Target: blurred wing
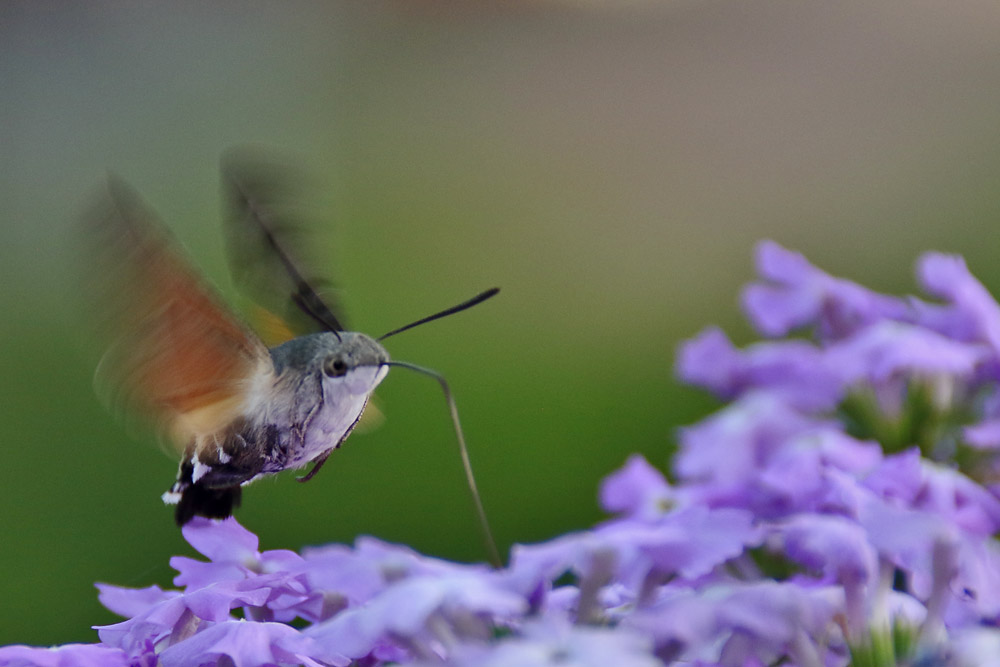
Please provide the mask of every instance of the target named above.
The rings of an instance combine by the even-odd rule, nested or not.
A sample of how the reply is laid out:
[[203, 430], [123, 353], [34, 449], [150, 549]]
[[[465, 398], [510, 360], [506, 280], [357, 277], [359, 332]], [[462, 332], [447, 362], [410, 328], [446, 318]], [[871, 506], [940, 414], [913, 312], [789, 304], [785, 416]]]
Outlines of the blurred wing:
[[372, 395], [369, 399], [352, 433], [370, 433], [376, 430], [382, 426], [386, 420], [385, 414], [379, 406], [379, 402], [376, 396]]
[[[309, 249], [316, 246], [315, 227], [306, 223], [292, 183], [294, 173], [287, 167], [278, 167], [275, 160], [262, 157], [259, 152], [243, 149], [231, 152], [223, 158], [222, 176], [226, 207], [224, 225], [231, 272], [235, 282], [265, 311], [261, 330], [281, 331], [274, 323], [284, 323], [288, 336], [327, 331], [344, 331], [342, 316], [319, 293], [330, 289], [330, 282], [321, 278], [309, 261]], [[274, 344], [284, 341], [271, 339], [267, 343]]]
[[219, 303], [180, 253], [166, 230], [126, 184], [111, 178], [106, 192], [85, 222], [88, 239], [93, 245], [89, 269], [100, 333], [112, 343], [98, 366], [96, 383], [100, 396], [117, 412], [149, 418], [179, 451], [196, 435], [216, 433], [240, 415], [254, 380], [274, 371], [267, 348]]

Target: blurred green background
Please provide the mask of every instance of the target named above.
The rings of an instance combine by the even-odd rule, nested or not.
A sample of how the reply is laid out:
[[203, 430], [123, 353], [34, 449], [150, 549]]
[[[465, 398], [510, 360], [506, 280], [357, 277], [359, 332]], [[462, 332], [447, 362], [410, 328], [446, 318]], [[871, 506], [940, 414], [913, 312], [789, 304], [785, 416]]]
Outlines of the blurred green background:
[[[989, 287], [1000, 291], [1000, 7], [994, 2], [729, 2], [558, 2], [98, 3], [5, 2], [0, 5], [0, 177], [4, 218], [0, 224], [0, 364], [0, 644], [94, 641], [90, 625], [117, 621], [97, 603], [93, 581], [139, 586], [170, 583], [169, 555], [190, 552], [158, 497], [173, 480], [176, 464], [151, 443], [132, 440], [96, 402], [90, 385], [95, 356], [83, 341], [82, 299], [69, 266], [81, 260], [69, 231], [108, 169], [142, 191], [219, 289], [232, 299], [219, 230], [218, 157], [230, 145], [256, 141], [289, 151], [324, 185], [324, 210], [334, 232], [328, 265], [343, 290], [352, 326], [375, 335], [497, 284], [504, 292], [485, 306], [390, 340], [392, 355], [444, 371], [457, 395], [484, 501], [502, 546], [545, 539], [598, 521], [598, 480], [636, 450], [665, 467], [676, 429], [712, 409], [706, 396], [674, 383], [672, 364], [677, 343], [712, 322], [749, 341], [737, 304], [738, 287], [752, 276], [752, 245], [766, 237], [803, 251], [824, 268], [887, 291], [913, 291], [912, 261], [927, 248], [960, 252]], [[483, 557], [444, 403], [432, 381], [396, 370], [377, 392], [387, 421], [376, 431], [354, 435], [313, 482], [299, 486], [287, 475], [249, 488], [238, 519], [261, 537], [262, 548], [294, 548], [370, 534], [444, 557], [471, 560]]]

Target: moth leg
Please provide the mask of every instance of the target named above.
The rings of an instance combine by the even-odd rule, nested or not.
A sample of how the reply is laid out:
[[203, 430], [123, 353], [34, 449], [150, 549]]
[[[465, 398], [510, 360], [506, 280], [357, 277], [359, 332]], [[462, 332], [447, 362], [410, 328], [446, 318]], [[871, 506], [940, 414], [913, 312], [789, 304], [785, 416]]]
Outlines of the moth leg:
[[306, 482], [313, 478], [329, 457], [333, 450], [331, 449], [316, 459], [312, 468], [306, 475], [296, 478], [296, 481], [301, 482]]
[[323, 406], [324, 402], [320, 394], [320, 400], [310, 409], [300, 425], [292, 425], [292, 432], [299, 445], [304, 445], [305, 441], [305, 435], [308, 430], [311, 423]]
[[[306, 482], [313, 478], [334, 450], [340, 447], [353, 430], [360, 420], [364, 409], [346, 431], [336, 446], [332, 448], [315, 460], [313, 468], [305, 475], [301, 477], [295, 479], [300, 482]], [[312, 417], [315, 408], [307, 418], [307, 423]]]

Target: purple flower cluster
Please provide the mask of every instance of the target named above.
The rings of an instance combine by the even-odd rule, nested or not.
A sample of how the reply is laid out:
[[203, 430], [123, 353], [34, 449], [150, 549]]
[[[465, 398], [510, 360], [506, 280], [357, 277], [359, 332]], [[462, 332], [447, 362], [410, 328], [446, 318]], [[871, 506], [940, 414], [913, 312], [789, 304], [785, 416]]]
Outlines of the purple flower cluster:
[[633, 456], [600, 486], [600, 504], [615, 517], [589, 530], [513, 549], [508, 566], [499, 570], [438, 560], [370, 538], [302, 551], [259, 551], [257, 538], [233, 520], [196, 520], [184, 527], [184, 536], [207, 560], [173, 557], [176, 590], [99, 585], [101, 602], [126, 621], [97, 629], [101, 643], [50, 648], [0, 647], [0, 666], [202, 666], [449, 664], [470, 666], [796, 665], [801, 667], [998, 664], [1000, 648], [1000, 507], [1000, 307], [957, 257], [929, 253], [919, 262], [919, 281], [935, 301], [885, 296], [820, 271], [801, 256], [772, 243], [762, 243], [757, 254], [760, 279], [745, 290], [742, 302], [751, 321], [770, 340], [739, 349], [718, 329], [710, 329], [681, 346], [678, 375], [728, 401], [724, 408], [681, 432], [672, 482], [640, 456]]

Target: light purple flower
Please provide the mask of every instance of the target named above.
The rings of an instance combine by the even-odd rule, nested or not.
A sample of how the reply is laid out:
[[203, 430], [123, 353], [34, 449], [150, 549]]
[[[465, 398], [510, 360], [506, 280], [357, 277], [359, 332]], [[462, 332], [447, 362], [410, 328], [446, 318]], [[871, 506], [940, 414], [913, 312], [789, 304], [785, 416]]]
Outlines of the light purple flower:
[[985, 450], [1000, 450], [1000, 418], [989, 418], [978, 423], [964, 428], [963, 433], [965, 442], [975, 448]]
[[839, 585], [843, 591], [844, 601], [843, 613], [852, 637], [860, 637], [869, 617], [869, 604], [873, 595], [879, 571], [878, 554], [869, 541], [865, 530], [856, 522], [845, 517], [828, 515], [802, 514], [783, 522], [776, 527], [775, 537], [780, 540], [772, 550], [803, 566], [807, 571], [819, 575], [822, 583]]
[[1000, 545], [994, 540], [970, 539], [964, 535], [958, 542], [955, 558], [958, 564], [957, 571], [948, 588], [949, 595], [945, 612], [945, 619], [951, 627], [964, 627], [980, 624], [1000, 625]]
[[882, 497], [902, 506], [922, 511], [941, 517], [965, 531], [985, 538], [1000, 531], [1000, 499], [961, 473], [923, 459], [918, 450], [912, 449], [886, 458], [864, 481], [864, 485]]
[[285, 570], [301, 561], [301, 556], [291, 551], [285, 550], [258, 552], [258, 538], [231, 517], [221, 522], [196, 517], [181, 529], [186, 540], [197, 550], [208, 558], [208, 563], [184, 557], [171, 558], [171, 566], [179, 572], [174, 584], [192, 589], [225, 580], [241, 580], [254, 575]]
[[848, 336], [856, 330], [883, 318], [906, 319], [911, 310], [906, 301], [872, 292], [852, 282], [833, 277], [814, 267], [800, 254], [788, 250], [771, 241], [762, 241], [756, 248], [757, 269], [764, 282], [750, 284], [744, 291], [742, 301], [745, 311], [761, 333], [768, 336], [783, 336], [798, 328], [815, 328], [821, 341], [834, 340]]
[[130, 617], [135, 616], [158, 604], [181, 595], [180, 591], [164, 591], [158, 586], [151, 586], [147, 588], [139, 589], [124, 588], [100, 583], [96, 585], [99, 591], [99, 601], [109, 610], [123, 617]]
[[823, 582], [856, 585], [864, 585], [872, 581], [878, 571], [878, 554], [868, 540], [865, 530], [857, 522], [841, 516], [810, 514], [801, 514], [782, 522], [775, 527], [781, 540], [781, 552], [812, 571], [823, 573]]
[[[804, 334], [801, 338], [754, 343], [738, 350], [719, 329], [710, 328], [679, 348], [677, 375], [731, 402], [708, 418], [681, 430], [671, 480], [637, 454], [601, 483], [600, 504], [614, 518], [589, 529], [514, 548], [507, 569], [454, 563], [365, 536], [353, 544], [261, 552], [257, 537], [234, 521], [193, 520], [183, 535], [204, 558], [172, 558], [178, 590], [98, 585], [101, 603], [127, 620], [97, 629], [102, 644], [52, 648], [0, 647], [0, 667], [107, 664], [135, 667], [223, 664], [240, 666], [442, 664], [488, 667], [496, 665], [653, 665], [842, 667], [873, 644], [902, 651], [881, 664], [977, 664], [994, 656], [1000, 610], [1000, 483], [978, 484], [1000, 476], [1000, 308], [959, 258], [929, 253], [919, 264], [920, 281], [938, 302], [882, 295], [817, 269], [801, 255], [766, 241], [756, 250], [760, 279], [744, 291], [744, 305], [753, 323], [767, 335]], [[908, 650], [897, 631], [918, 638]]]
[[724, 508], [712, 509], [695, 506], [670, 513], [657, 522], [621, 520], [609, 522], [592, 531], [573, 534], [542, 544], [517, 546], [513, 549], [510, 576], [513, 587], [527, 594], [538, 586], [554, 580], [566, 572], [574, 573], [580, 581], [580, 600], [576, 615], [588, 619], [599, 617], [603, 612], [592, 608], [597, 590], [614, 580], [624, 583], [637, 598], [645, 595], [645, 586], [651, 581], [665, 581], [673, 577], [693, 579], [703, 576], [761, 542], [762, 536], [750, 513], [744, 510]]
[[[626, 581], [636, 573], [647, 574], [647, 568], [665, 575], [694, 579], [710, 572], [716, 567], [741, 554], [747, 548], [759, 545], [763, 536], [755, 525], [752, 514], [742, 509], [690, 507], [676, 511], [654, 524], [623, 521], [612, 522], [596, 529], [594, 533], [597, 538], [605, 540], [619, 549], [623, 570], [619, 576]], [[638, 565], [628, 563], [636, 554], [644, 562]], [[639, 569], [630, 573], [630, 565]]]
[[874, 467], [881, 458], [881, 452], [874, 444], [857, 441], [842, 433], [828, 429], [818, 429], [792, 438], [767, 461], [762, 463], [756, 477], [748, 481], [746, 504], [762, 517], [778, 518], [799, 512], [850, 512], [849, 506], [842, 505], [841, 484], [844, 478], [835, 478], [839, 471], [860, 474]]
[[1000, 629], [993, 627], [972, 626], [960, 629], [955, 632], [952, 652], [955, 667], [979, 667], [992, 663], [1000, 653]]
[[730, 582], [697, 589], [671, 585], [655, 604], [638, 610], [621, 622], [624, 626], [654, 637], [657, 655], [667, 660], [677, 660], [686, 665], [699, 660], [705, 663], [730, 665], [771, 664], [783, 657], [792, 660], [794, 664], [819, 665], [820, 650], [817, 639], [822, 637], [825, 644], [835, 644], [839, 634], [834, 620], [841, 604], [833, 588], [804, 587], [791, 583], [763, 581], [755, 583]]
[[873, 496], [864, 505], [859, 521], [868, 534], [868, 539], [882, 558], [887, 560], [907, 574], [909, 587], [919, 599], [926, 599], [930, 593], [933, 576], [933, 571], [931, 559], [935, 543], [957, 541], [956, 529], [939, 516], [895, 506]]
[[749, 659], [757, 659], [768, 665], [783, 656], [788, 656], [801, 665], [822, 665], [817, 640], [822, 636], [828, 641], [834, 638], [832, 620], [836, 608], [821, 589], [808, 589], [794, 584], [764, 581], [735, 589], [720, 607], [720, 625], [729, 629], [732, 633], [722, 650], [722, 660], [727, 664], [746, 664]]
[[199, 621], [187, 608], [182, 598], [178, 597], [173, 599], [163, 601], [127, 620], [116, 624], [95, 627], [103, 644], [110, 647], [120, 648], [133, 658], [143, 655], [155, 650], [160, 643], [169, 644], [172, 637], [183, 638], [193, 633], [199, 627]]
[[385, 588], [386, 580], [378, 563], [359, 555], [355, 550], [343, 545], [332, 545], [327, 547], [306, 549], [300, 562], [290, 565], [287, 573], [303, 586], [302, 594], [287, 590], [267, 602], [267, 607], [272, 613], [275, 620], [290, 621], [298, 617], [314, 623], [325, 620], [346, 607], [363, 603]]
[[882, 322], [865, 328], [849, 338], [831, 346], [828, 357], [846, 382], [865, 380], [874, 383], [884, 382], [899, 374], [926, 376], [948, 375], [962, 381], [972, 376], [975, 366], [985, 360], [990, 351], [983, 346], [956, 342], [935, 332], [899, 322]]
[[391, 580], [408, 575], [450, 575], [457, 572], [472, 574], [485, 574], [491, 571], [488, 566], [481, 564], [461, 564], [421, 554], [409, 547], [390, 543], [369, 536], [357, 538], [354, 549], [357, 556], [377, 565], [385, 578]]
[[[468, 645], [459, 647], [446, 664], [462, 667], [506, 667], [515, 665], [519, 667], [606, 667], [613, 665], [624, 667], [657, 667], [664, 664], [651, 653], [651, 642], [649, 636], [621, 629], [577, 626], [555, 621], [536, 620], [525, 624], [518, 635], [505, 638], [494, 646]], [[420, 664], [427, 667], [441, 663], [429, 661]]]
[[750, 390], [772, 393], [791, 406], [805, 410], [820, 410], [832, 408], [842, 399], [845, 384], [836, 367], [828, 362], [823, 350], [813, 344], [802, 341], [769, 342], [754, 344], [742, 350], [736, 349], [721, 330], [710, 327], [694, 338], [685, 342], [678, 348], [677, 373], [682, 380], [708, 389], [723, 399], [731, 400]]
[[16, 645], [0, 647], [0, 667], [126, 667], [130, 664], [124, 652], [118, 649], [89, 644], [70, 644], [62, 646], [45, 648]]
[[498, 620], [510, 620], [526, 611], [527, 605], [523, 597], [503, 588], [496, 576], [486, 577], [455, 571], [449, 575], [416, 575], [396, 582], [364, 605], [346, 610], [328, 621], [310, 627], [305, 633], [325, 651], [340, 653], [354, 659], [365, 658], [381, 645], [394, 644], [420, 657], [428, 657], [463, 635], [470, 634], [481, 639], [487, 637]]
[[611, 513], [620, 513], [630, 517], [642, 520], [655, 520], [660, 518], [670, 510], [675, 502], [675, 498], [669, 484], [661, 473], [652, 466], [641, 455], [632, 454], [621, 469], [609, 475], [602, 481], [599, 492], [600, 503], [603, 509]]
[[822, 423], [789, 407], [785, 402], [767, 394], [749, 393], [698, 424], [683, 429], [680, 434], [681, 448], [675, 459], [675, 470], [684, 482], [710, 485], [714, 495], [725, 495], [730, 487], [740, 491], [747, 479], [756, 475], [756, 470], [794, 436], [818, 428]]
[[708, 657], [707, 647], [716, 645], [720, 631], [718, 606], [723, 595], [712, 589], [700, 590], [687, 586], [668, 585], [661, 589], [657, 600], [624, 617], [621, 622], [622, 626], [653, 639], [657, 656], [668, 662], [681, 657], [690, 660], [697, 656]]
[[161, 667], [185, 667], [217, 661], [226, 656], [234, 667], [268, 667], [302, 665], [309, 667], [320, 667], [324, 664], [346, 667], [351, 661], [335, 653], [323, 652], [321, 663], [311, 657], [319, 651], [312, 641], [293, 628], [283, 624], [229, 620], [214, 625], [188, 638], [165, 649], [159, 656]]
[[[969, 271], [963, 259], [959, 256], [936, 253], [927, 253], [919, 260], [917, 271], [920, 282], [928, 292], [949, 302], [951, 307], [947, 312], [947, 318], [938, 318], [937, 323], [945, 335], [962, 340], [980, 341], [989, 344], [995, 352], [1000, 352], [1000, 307], [990, 293]], [[947, 322], [946, 326], [941, 326], [941, 322]]]
[[[281, 573], [231, 581], [224, 576], [221, 581], [181, 593], [166, 593], [158, 596], [148, 588], [128, 594], [127, 590], [105, 587], [101, 591], [117, 610], [135, 612], [128, 620], [116, 624], [98, 627], [98, 633], [103, 643], [109, 646], [120, 648], [133, 658], [146, 654], [152, 649], [158, 651], [184, 640], [214, 623], [230, 620], [232, 610], [238, 608], [262, 608], [282, 590], [288, 578]], [[143, 600], [153, 602], [143, 610], [140, 604]]]
[[833, 502], [838, 489], [832, 488], [831, 474], [838, 470], [860, 473], [874, 466], [882, 456], [876, 445], [855, 440], [841, 431], [834, 422], [806, 416], [770, 394], [751, 393], [700, 423], [681, 431], [681, 448], [675, 460], [675, 468], [685, 485], [677, 487], [676, 494], [687, 502], [746, 508], [763, 517], [778, 517], [802, 511], [819, 511]]

